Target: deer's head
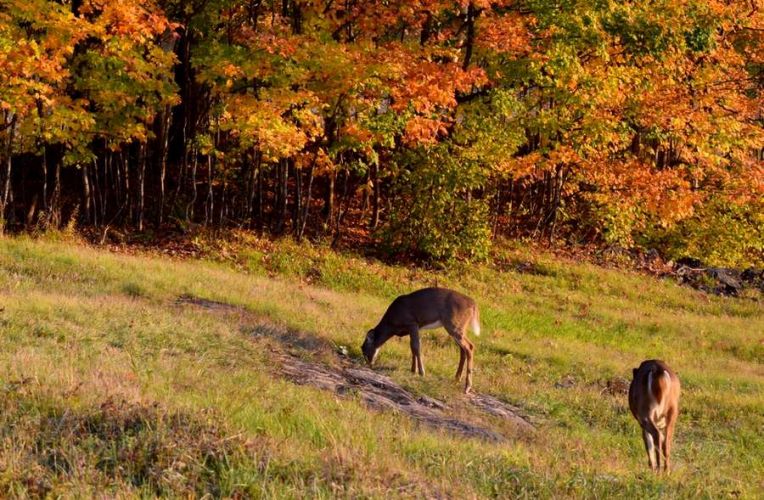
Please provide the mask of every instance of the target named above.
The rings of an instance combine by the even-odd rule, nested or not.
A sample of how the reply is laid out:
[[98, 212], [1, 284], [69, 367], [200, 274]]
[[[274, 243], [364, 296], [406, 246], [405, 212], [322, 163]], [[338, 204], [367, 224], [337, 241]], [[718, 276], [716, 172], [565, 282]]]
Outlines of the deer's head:
[[379, 350], [379, 345], [376, 338], [376, 332], [373, 328], [367, 332], [366, 337], [361, 347], [364, 356], [369, 366], [372, 366], [378, 354]]

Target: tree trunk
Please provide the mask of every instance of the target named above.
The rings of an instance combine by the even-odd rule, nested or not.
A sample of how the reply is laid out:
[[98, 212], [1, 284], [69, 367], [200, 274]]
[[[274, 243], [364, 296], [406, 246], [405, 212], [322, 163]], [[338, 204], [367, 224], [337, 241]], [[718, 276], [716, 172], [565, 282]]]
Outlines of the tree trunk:
[[194, 215], [194, 208], [197, 198], [197, 178], [198, 156], [193, 148], [191, 153], [193, 157], [192, 162], [192, 196], [189, 202], [186, 207], [186, 222], [189, 223], [193, 221]]
[[129, 224], [132, 220], [132, 198], [130, 188], [130, 163], [123, 152], [120, 152], [120, 156], [124, 181], [124, 200], [123, 204], [126, 209], [125, 219]]
[[465, 22], [466, 26], [465, 55], [463, 63], [463, 70], [466, 70], [469, 66], [472, 58], [475, 35], [475, 22], [478, 12], [473, 2], [471, 1], [468, 6]]
[[262, 233], [264, 224], [264, 214], [263, 191], [263, 182], [262, 161], [258, 154], [258, 164], [256, 184], [257, 196], [256, 210], [257, 222], [257, 227], [258, 231]]
[[88, 176], [88, 168], [86, 163], [81, 166], [82, 179], [83, 183], [83, 190], [85, 209], [84, 219], [88, 224], [93, 222], [91, 215], [91, 189], [90, 182]]
[[139, 150], [139, 169], [138, 190], [139, 188], [138, 196], [137, 219], [138, 230], [143, 232], [144, 226], [145, 189], [145, 177], [147, 157], [146, 149], [146, 143], [141, 143]]
[[277, 174], [278, 178], [277, 187], [277, 215], [275, 228], [274, 230], [275, 234], [282, 234], [284, 230], [288, 204], [288, 162], [285, 158], [279, 161]]
[[372, 215], [370, 224], [370, 228], [372, 231], [376, 230], [379, 224], [380, 210], [381, 182], [379, 176], [379, 167], [377, 163], [372, 166], [372, 181], [373, 185], [372, 208]]
[[10, 201], [11, 197], [12, 154], [13, 144], [13, 138], [16, 120], [15, 116], [8, 128], [8, 137], [6, 151], [6, 166], [5, 179], [2, 198], [0, 208], [0, 235], [5, 229], [6, 223], [9, 218], [7, 215], [6, 210]]
[[[101, 177], [99, 173], [98, 163], [95, 159], [93, 164], [94, 170], [94, 184], [96, 188], [96, 192], [94, 196], [97, 194], [96, 213], [100, 215], [101, 224], [105, 223], [106, 213], [107, 197], [106, 186], [102, 186]], [[105, 156], [103, 160], [104, 170], [104, 179], [106, 179], [106, 160]]]
[[48, 184], [47, 152], [49, 148], [45, 144], [42, 149], [42, 173], [43, 177], [42, 196], [42, 202], [43, 210], [47, 210], [48, 204], [47, 190]]
[[332, 220], [332, 216], [334, 211], [334, 196], [336, 175], [336, 171], [332, 170], [327, 177], [327, 187], [324, 198], [324, 204], [322, 212], [327, 227], [329, 226]]
[[206, 226], [213, 222], [214, 199], [213, 186], [213, 177], [212, 156], [208, 154], [207, 157], [207, 171], [208, 177], [207, 181], [208, 187], [207, 197], [205, 201], [205, 216], [204, 225]]
[[296, 236], [299, 232], [301, 217], [301, 206], [302, 188], [301, 181], [302, 181], [300, 172], [296, 165], [293, 164], [292, 168], [295, 180], [295, 195], [293, 207], [293, 230]]
[[51, 213], [49, 220], [50, 224], [54, 227], [59, 228], [61, 224], [61, 218], [62, 218], [60, 202], [61, 194], [61, 164], [63, 160], [62, 158], [57, 158], [55, 171], [54, 186], [50, 208]]
[[169, 124], [171, 113], [169, 104], [160, 116], [161, 121], [159, 143], [160, 148], [159, 155], [160, 172], [159, 193], [159, 202], [157, 212], [157, 218], [156, 222], [157, 228], [161, 226], [163, 222], [165, 200], [166, 180], [167, 159], [169, 135]]
[[310, 207], [311, 199], [312, 187], [314, 176], [314, 168], [317, 155], [316, 155], [311, 163], [309, 167], [307, 188], [303, 205], [302, 215], [297, 233], [297, 242], [301, 241], [306, 227]]
[[[341, 226], [345, 216], [349, 207], [348, 191], [350, 174], [348, 169], [346, 167], [343, 171], [344, 175], [343, 184], [343, 190], [342, 195], [338, 209], [337, 214], [334, 235], [332, 242], [331, 247], [335, 248], [341, 238]], [[344, 202], [345, 208], [342, 207]]]

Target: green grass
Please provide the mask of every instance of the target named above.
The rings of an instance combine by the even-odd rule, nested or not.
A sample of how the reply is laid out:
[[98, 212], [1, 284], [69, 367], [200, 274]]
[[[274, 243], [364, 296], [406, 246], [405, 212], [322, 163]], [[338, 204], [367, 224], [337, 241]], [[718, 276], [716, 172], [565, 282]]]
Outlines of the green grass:
[[[0, 496], [87, 496], [97, 491], [120, 496], [234, 494], [258, 497], [410, 496], [491, 497], [761, 497], [764, 492], [764, 318], [761, 297], [723, 299], [636, 274], [506, 250], [502, 262], [530, 260], [532, 272], [519, 273], [510, 266], [464, 266], [442, 271], [395, 267], [292, 242], [237, 248], [232, 259], [180, 261], [157, 256], [115, 254], [71, 242], [0, 238], [0, 355]], [[266, 334], [253, 335], [253, 324], [241, 316], [175, 304], [178, 296], [188, 294], [244, 307], [253, 316], [348, 349], [357, 360], [361, 341], [395, 295], [433, 284], [453, 287], [474, 296], [481, 308], [483, 335], [477, 339], [475, 389], [518, 404], [539, 423], [535, 435], [516, 435], [512, 427], [469, 406], [452, 379], [459, 353], [443, 331], [426, 332], [422, 345], [427, 377], [411, 376], [407, 341], [392, 341], [381, 350], [380, 367], [407, 389], [446, 401], [459, 416], [509, 435], [507, 443], [491, 444], [447, 434], [418, 425], [402, 414], [370, 411], [360, 401], [288, 382], [276, 376], [270, 349], [295, 349]], [[661, 357], [676, 370], [684, 383], [671, 477], [649, 474], [638, 428], [623, 397], [602, 392], [608, 379], [628, 376], [640, 360]], [[334, 353], [321, 349], [299, 355], [331, 364]], [[573, 387], [555, 385], [570, 375]]]

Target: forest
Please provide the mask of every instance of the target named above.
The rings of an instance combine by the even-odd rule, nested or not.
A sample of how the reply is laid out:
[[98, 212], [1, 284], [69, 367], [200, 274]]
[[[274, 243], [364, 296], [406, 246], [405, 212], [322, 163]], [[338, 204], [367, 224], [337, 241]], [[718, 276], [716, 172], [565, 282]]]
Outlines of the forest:
[[191, 0], [1, 0], [0, 15], [0, 227], [11, 232], [76, 227], [107, 237], [112, 229], [150, 235], [160, 232], [235, 229], [341, 244], [348, 241], [371, 245], [392, 256], [437, 261], [486, 259], [495, 238], [526, 238], [541, 241], [657, 249], [669, 258], [689, 256], [717, 264], [746, 265], [764, 262], [764, 13], [756, 0]]

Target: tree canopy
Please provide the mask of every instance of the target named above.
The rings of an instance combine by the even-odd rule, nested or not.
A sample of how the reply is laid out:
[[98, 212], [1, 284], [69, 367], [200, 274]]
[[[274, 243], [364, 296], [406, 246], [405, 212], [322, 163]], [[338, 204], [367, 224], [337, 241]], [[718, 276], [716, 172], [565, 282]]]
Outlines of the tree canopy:
[[3, 226], [14, 228], [61, 224], [70, 219], [97, 228], [118, 224], [139, 229], [200, 224], [340, 240], [360, 237], [394, 253], [429, 259], [484, 258], [494, 236], [560, 238], [568, 241], [657, 247], [672, 256], [693, 255], [726, 264], [764, 261], [764, 130], [762, 122], [764, 67], [764, 12], [752, 1], [684, 0], [617, 1], [605, 0], [140, 0], [2, 0], [0, 7], [0, 124], [2, 169], [0, 191]]

